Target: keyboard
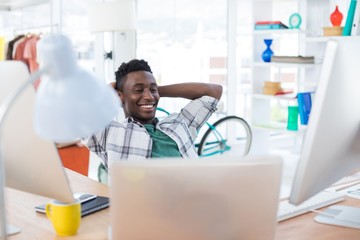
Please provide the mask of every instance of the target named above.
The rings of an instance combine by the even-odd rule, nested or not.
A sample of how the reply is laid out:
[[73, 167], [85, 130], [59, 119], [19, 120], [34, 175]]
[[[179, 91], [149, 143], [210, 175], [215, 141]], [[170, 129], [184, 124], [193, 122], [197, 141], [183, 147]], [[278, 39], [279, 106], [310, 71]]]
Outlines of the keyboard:
[[298, 205], [297, 206], [290, 203], [286, 200], [279, 202], [278, 215], [278, 222], [297, 216], [319, 208], [327, 206], [331, 204], [339, 202], [343, 200], [346, 194], [345, 193], [337, 192], [329, 192], [323, 191], [309, 199]]

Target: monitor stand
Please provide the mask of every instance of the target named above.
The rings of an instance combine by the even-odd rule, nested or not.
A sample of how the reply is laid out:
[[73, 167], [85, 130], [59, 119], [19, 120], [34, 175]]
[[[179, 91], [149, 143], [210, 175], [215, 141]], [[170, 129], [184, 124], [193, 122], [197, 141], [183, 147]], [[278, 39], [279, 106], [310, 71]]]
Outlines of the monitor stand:
[[331, 206], [324, 211], [324, 213], [321, 213], [314, 218], [315, 221], [321, 223], [333, 225], [346, 227], [360, 229], [360, 208], [340, 205], [333, 205], [335, 206]]

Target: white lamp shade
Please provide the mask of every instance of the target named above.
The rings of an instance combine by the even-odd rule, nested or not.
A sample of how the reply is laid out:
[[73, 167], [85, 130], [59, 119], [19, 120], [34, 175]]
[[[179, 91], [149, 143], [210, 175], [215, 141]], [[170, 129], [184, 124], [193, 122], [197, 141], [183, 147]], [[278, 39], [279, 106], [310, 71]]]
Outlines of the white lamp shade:
[[42, 79], [36, 94], [34, 127], [37, 134], [47, 139], [57, 142], [63, 142], [85, 137], [102, 129], [116, 116], [120, 105], [120, 101], [114, 90], [104, 82], [100, 81], [92, 74], [77, 67], [75, 57], [72, 51], [70, 41], [62, 35], [58, 35], [42, 39], [43, 42], [39, 45], [39, 50], [43, 55], [44, 65], [50, 64], [50, 68], [49, 75], [45, 75]]
[[95, 3], [90, 6], [88, 14], [89, 18], [89, 27], [90, 31], [94, 32], [115, 31], [121, 31], [132, 30], [136, 29], [136, 8], [134, 0], [123, 0], [121, 1], [111, 2]]

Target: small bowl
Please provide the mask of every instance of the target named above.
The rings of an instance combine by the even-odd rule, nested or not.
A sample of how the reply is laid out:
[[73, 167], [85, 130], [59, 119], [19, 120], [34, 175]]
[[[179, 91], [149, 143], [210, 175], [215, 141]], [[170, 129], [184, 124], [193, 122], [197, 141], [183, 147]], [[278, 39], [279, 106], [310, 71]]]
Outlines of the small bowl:
[[332, 27], [324, 27], [323, 30], [323, 35], [326, 36], [341, 36], [343, 31], [343, 27], [338, 26], [334, 26]]

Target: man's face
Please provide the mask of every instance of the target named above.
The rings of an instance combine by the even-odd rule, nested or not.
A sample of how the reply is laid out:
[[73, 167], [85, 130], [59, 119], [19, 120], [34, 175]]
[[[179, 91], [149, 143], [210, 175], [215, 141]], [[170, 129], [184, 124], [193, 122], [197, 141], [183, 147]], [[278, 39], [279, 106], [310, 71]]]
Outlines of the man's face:
[[140, 122], [140, 123], [145, 124], [151, 123], [155, 116], [156, 110], [157, 105], [160, 98], [157, 85], [155, 80], [153, 76], [150, 72], [144, 71], [136, 71], [128, 74], [126, 79], [123, 85], [123, 92], [119, 93], [123, 106], [124, 112], [126, 117], [132, 117]]

